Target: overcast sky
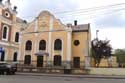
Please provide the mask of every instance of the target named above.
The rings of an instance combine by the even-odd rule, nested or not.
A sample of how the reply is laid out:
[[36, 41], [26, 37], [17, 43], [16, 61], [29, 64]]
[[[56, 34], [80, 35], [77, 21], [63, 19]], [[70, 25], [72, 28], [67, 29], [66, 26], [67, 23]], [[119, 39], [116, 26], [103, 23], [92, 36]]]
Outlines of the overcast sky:
[[[78, 24], [92, 23], [91, 24], [92, 40], [95, 36], [96, 31], [98, 28], [99, 32], [98, 34], [100, 39], [108, 39], [112, 41], [110, 42], [113, 48], [125, 48], [125, 4], [120, 6], [117, 6], [113, 8], [112, 7], [107, 9], [97, 11], [93, 11], [88, 14], [89, 13], [82, 14], [84, 13], [70, 14], [68, 16], [67, 12], [66, 14], [57, 14], [57, 12], [70, 11], [75, 11], [75, 10], [91, 8], [99, 7], [116, 4], [125, 3], [125, 0], [11, 0], [11, 2], [14, 7], [15, 4], [18, 8], [18, 16], [24, 19], [29, 20], [29, 21], [33, 19], [43, 10], [48, 10], [52, 13], [64, 23], [64, 24], [69, 23], [73, 23], [74, 20], [78, 20]], [[124, 8], [122, 10], [118, 9], [120, 8]], [[117, 10], [119, 11], [116, 11]]]

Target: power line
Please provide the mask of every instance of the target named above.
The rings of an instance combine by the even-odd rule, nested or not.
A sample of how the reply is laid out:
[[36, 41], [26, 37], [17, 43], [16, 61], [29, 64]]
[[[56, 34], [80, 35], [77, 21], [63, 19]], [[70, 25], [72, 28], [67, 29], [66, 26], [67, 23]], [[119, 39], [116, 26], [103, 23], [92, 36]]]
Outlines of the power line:
[[[85, 13], [78, 13], [79, 14], [73, 15], [71, 14], [71, 15], [68, 15], [68, 17], [71, 17], [74, 16], [74, 17], [80, 17], [84, 15], [84, 17], [89, 16], [90, 18], [91, 16], [101, 16], [102, 15], [114, 14], [114, 12], [116, 13], [116, 12], [118, 12], [123, 10], [125, 10], [125, 8], [115, 9], [116, 10], [108, 11], [108, 12], [107, 11], [102, 13], [102, 12], [101, 13], [87, 13], [85, 14]], [[64, 18], [64, 19], [67, 19], [66, 17], [67, 17], [67, 16], [64, 16], [62, 17], [60, 16], [62, 19]], [[68, 19], [69, 19], [69, 18]]]
[[[57, 12], [55, 13], [57, 16], [61, 18], [66, 18], [67, 19], [66, 17], [68, 16], [70, 16], [70, 17], [73, 16], [73, 17], [76, 17], [76, 16], [81, 16], [81, 15], [94, 15], [95, 14], [95, 12], [103, 11], [103, 13], [104, 13], [103, 16], [104, 14], [108, 14], [108, 13], [104, 13], [104, 11], [108, 10], [107, 11], [110, 10], [111, 11], [117, 10], [117, 13], [118, 11], [125, 10], [124, 8], [125, 8], [125, 7], [124, 8], [118, 9], [118, 8], [117, 9], [115, 7], [119, 7], [119, 6], [122, 6], [125, 5], [125, 3], [119, 3], [119, 4], [108, 5], [108, 6], [100, 6], [100, 7], [88, 8], [88, 9], [80, 9], [80, 10], [74, 10], [74, 11], [64, 11], [64, 12]], [[23, 18], [34, 18], [33, 16], [27, 16], [27, 17], [23, 17]], [[96, 15], [100, 15], [96, 13]], [[113, 10], [114, 7], [115, 9]], [[102, 12], [101, 13], [102, 13]], [[59, 16], [58, 16], [59, 15]]]
[[57, 12], [54, 13], [57, 14], [64, 14], [69, 13], [82, 12], [86, 12], [98, 10], [105, 9], [111, 7], [109, 8], [114, 7], [124, 5], [125, 5], [125, 3], [120, 3], [116, 4], [105, 6], [96, 7], [92, 8], [82, 9], [69, 11]]

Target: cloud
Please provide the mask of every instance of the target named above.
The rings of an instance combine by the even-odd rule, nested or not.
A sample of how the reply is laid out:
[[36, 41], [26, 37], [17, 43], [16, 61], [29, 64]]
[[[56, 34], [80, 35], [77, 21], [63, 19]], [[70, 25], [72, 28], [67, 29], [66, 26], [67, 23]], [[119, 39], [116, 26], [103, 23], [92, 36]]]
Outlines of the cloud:
[[[89, 22], [91, 22], [92, 36], [93, 39], [95, 36], [95, 32], [98, 28], [100, 30], [99, 33], [99, 37], [104, 39], [107, 38], [110, 40], [111, 40], [111, 44], [112, 44], [114, 48], [124, 48], [125, 46], [124, 44], [125, 40], [122, 36], [125, 35], [125, 28], [120, 29], [121, 27], [125, 27], [125, 12], [121, 12], [117, 13], [115, 12], [110, 15], [106, 14], [101, 16], [97, 15], [93, 18], [95, 19], [89, 19], [87, 20], [83, 14], [83, 16], [79, 15], [77, 15], [77, 17], [73, 15], [68, 16], [55, 14], [55, 12], [70, 11], [81, 9], [83, 9], [95, 7], [110, 5], [115, 4], [121, 3], [125, 3], [125, 0], [11, 0], [12, 4], [13, 5], [17, 5], [18, 9], [18, 16], [27, 20], [27, 19], [30, 20], [34, 19], [42, 10], [48, 10], [53, 13], [56, 17], [62, 20], [62, 21], [66, 23], [64, 24], [68, 23], [72, 23], [74, 19], [76, 19], [80, 22], [77, 23], [83, 24]], [[89, 15], [88, 17], [90, 17]]]
[[108, 14], [101, 16], [102, 17], [99, 16], [95, 19], [93, 21], [95, 25], [101, 28], [104, 27], [102, 28], [111, 27], [115, 27], [113, 28], [121, 27], [121, 28], [125, 27], [125, 19], [123, 14], [125, 13], [123, 12], [117, 12], [119, 13], [115, 12], [112, 12], [112, 13], [108, 15]]
[[30, 20], [37, 16], [40, 12], [44, 10], [48, 10], [53, 13], [55, 12], [68, 11], [72, 9], [78, 8], [77, 7], [77, 5], [76, 4], [71, 2], [72, 1], [57, 0], [51, 1], [53, 0], [22, 0], [18, 2], [15, 0], [10, 1], [14, 3], [12, 4], [17, 4], [19, 13], [18, 12], [18, 16], [26, 19]]

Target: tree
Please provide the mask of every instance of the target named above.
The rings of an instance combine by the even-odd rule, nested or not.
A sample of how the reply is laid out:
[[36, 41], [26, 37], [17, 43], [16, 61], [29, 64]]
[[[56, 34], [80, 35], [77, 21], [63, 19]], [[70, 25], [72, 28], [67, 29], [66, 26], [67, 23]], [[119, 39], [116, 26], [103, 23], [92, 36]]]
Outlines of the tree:
[[125, 60], [125, 49], [116, 49], [114, 53], [114, 54], [117, 58], [117, 62], [119, 67], [120, 67], [124, 66]]
[[92, 57], [94, 58], [95, 66], [98, 67], [99, 67], [99, 65], [101, 61], [102, 57], [103, 58], [109, 59], [111, 56], [111, 49], [112, 49], [109, 43], [111, 41], [107, 40], [101, 40], [95, 39], [93, 40], [92, 40], [91, 44], [92, 48], [91, 53], [92, 51]]
[[115, 52], [115, 54], [125, 54], [125, 49], [116, 49]]

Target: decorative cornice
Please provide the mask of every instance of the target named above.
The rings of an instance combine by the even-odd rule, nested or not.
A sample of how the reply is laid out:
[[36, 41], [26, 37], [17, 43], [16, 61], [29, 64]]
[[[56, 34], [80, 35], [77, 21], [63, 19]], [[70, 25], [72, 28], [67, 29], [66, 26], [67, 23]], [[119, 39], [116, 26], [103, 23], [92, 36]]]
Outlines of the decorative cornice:
[[1, 21], [7, 24], [12, 25], [14, 23], [12, 21], [0, 15], [0, 21]]
[[2, 46], [14, 48], [19, 48], [19, 44], [16, 44], [12, 42], [9, 42], [0, 40], [0, 46]]

